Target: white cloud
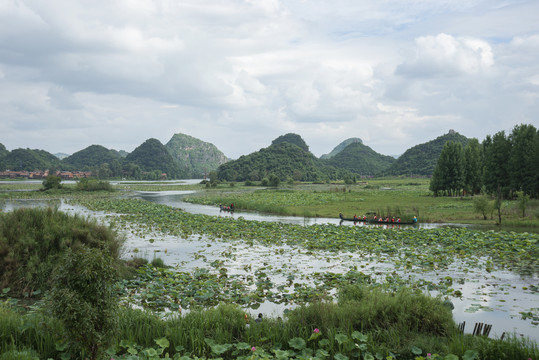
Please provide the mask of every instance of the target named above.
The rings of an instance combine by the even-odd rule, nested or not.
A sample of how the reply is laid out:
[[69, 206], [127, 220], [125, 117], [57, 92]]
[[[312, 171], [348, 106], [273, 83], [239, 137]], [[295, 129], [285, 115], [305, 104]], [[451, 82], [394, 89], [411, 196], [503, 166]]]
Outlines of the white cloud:
[[488, 43], [480, 39], [468, 38], [456, 38], [447, 34], [442, 33], [435, 36], [424, 36], [416, 39], [416, 54], [412, 59], [408, 60], [397, 68], [397, 73], [402, 75], [415, 77], [416, 76], [432, 77], [445, 76], [453, 76], [463, 74], [480, 74], [489, 70], [494, 65], [494, 59], [491, 47]]
[[[366, 145], [384, 154], [397, 154], [414, 145], [435, 138], [451, 128], [478, 139], [518, 123], [538, 120], [539, 26], [536, 19], [539, 3], [533, 0], [444, 0], [440, 1], [300, 0], [226, 0], [219, 2], [207, 0], [133, 0], [80, 2], [67, 0], [10, 1], [0, 1], [0, 140], [8, 148], [27, 146], [54, 152], [73, 152], [94, 143], [130, 151], [151, 136], [165, 142], [178, 131], [215, 143], [227, 155], [234, 158], [269, 145], [275, 137], [293, 131], [304, 137], [314, 154], [326, 153], [348, 137], [362, 137]], [[19, 145], [21, 139], [32, 143]]]

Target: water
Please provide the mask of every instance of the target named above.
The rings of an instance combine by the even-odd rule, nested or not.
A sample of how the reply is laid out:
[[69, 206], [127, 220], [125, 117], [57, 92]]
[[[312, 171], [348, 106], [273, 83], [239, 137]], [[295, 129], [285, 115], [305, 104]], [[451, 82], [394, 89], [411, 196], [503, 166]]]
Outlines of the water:
[[[192, 236], [188, 238], [179, 238], [158, 233], [139, 235], [135, 232], [128, 232], [125, 257], [142, 256], [150, 260], [156, 256], [162, 258], [166, 264], [179, 267], [184, 271], [206, 267], [215, 260], [222, 260], [229, 274], [245, 274], [245, 267], [250, 265], [250, 273], [254, 274], [258, 269], [267, 272], [276, 287], [286, 282], [286, 274], [294, 274], [296, 282], [311, 283], [310, 276], [313, 272], [325, 272], [344, 273], [354, 267], [382, 281], [386, 275], [395, 272], [404, 277], [429, 280], [435, 282], [449, 275], [453, 280], [453, 287], [464, 295], [460, 298], [451, 298], [454, 307], [453, 313], [456, 323], [466, 322], [465, 332], [471, 333], [475, 323], [480, 322], [493, 325], [490, 337], [500, 337], [503, 332], [514, 333], [539, 341], [538, 325], [531, 319], [523, 320], [522, 312], [539, 312], [539, 294], [528, 289], [539, 283], [538, 276], [524, 277], [508, 271], [485, 273], [477, 269], [466, 269], [464, 264], [454, 263], [450, 269], [427, 273], [421, 272], [396, 270], [391, 263], [365, 259], [358, 253], [331, 253], [320, 251], [313, 253], [299, 247], [254, 245], [241, 242], [228, 243], [211, 241], [202, 236]], [[241, 217], [248, 220], [269, 221], [306, 225], [321, 224], [339, 224], [340, 219], [280, 216], [238, 211], [234, 213], [222, 212], [218, 207], [184, 203], [182, 197], [194, 191], [164, 191], [160, 192], [138, 192], [133, 197], [182, 209], [189, 212], [214, 216]], [[104, 212], [93, 212], [81, 206], [68, 204], [62, 200], [51, 200], [17, 200], [0, 202], [0, 208], [4, 211], [11, 211], [20, 207], [37, 207], [54, 206], [65, 212], [98, 218], [105, 222], [110, 220]], [[260, 312], [267, 316], [282, 316], [283, 310], [294, 306], [264, 302], [259, 309], [251, 311], [253, 317]], [[447, 226], [447, 224], [419, 224], [417, 229]], [[343, 226], [373, 226], [360, 223], [344, 222]], [[233, 253], [233, 257], [225, 257], [223, 253]], [[268, 270], [268, 265], [274, 269], [280, 269], [280, 272]]]

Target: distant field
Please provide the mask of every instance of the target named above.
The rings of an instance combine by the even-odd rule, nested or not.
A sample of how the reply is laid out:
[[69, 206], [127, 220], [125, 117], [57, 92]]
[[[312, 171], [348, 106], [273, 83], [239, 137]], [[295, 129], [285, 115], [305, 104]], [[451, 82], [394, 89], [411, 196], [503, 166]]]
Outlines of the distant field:
[[[495, 214], [491, 213], [486, 221], [473, 209], [473, 197], [434, 197], [428, 189], [430, 179], [399, 179], [373, 179], [352, 185], [336, 184], [311, 184], [283, 185], [279, 189], [221, 185], [216, 188], [186, 197], [186, 201], [194, 203], [213, 205], [234, 203], [237, 209], [252, 210], [285, 215], [317, 217], [337, 217], [341, 211], [345, 216], [362, 215], [372, 211], [383, 216], [399, 216], [404, 220], [410, 219], [415, 215], [423, 222], [450, 222], [495, 224]], [[539, 201], [529, 201], [526, 218], [521, 218], [516, 203], [512, 201], [505, 201], [503, 205], [503, 219], [508, 225], [539, 226]]]

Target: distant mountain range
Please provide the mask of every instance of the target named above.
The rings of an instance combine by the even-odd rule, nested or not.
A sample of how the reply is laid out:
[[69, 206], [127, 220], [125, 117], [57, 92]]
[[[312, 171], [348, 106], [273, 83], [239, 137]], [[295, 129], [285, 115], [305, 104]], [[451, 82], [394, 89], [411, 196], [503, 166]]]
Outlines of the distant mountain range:
[[0, 170], [24, 170], [29, 171], [51, 169], [91, 171], [102, 177], [126, 177], [140, 178], [143, 174], [152, 173], [156, 176], [166, 173], [168, 178], [200, 178], [209, 172], [216, 171], [220, 179], [232, 181], [259, 180], [271, 174], [276, 174], [282, 180], [311, 181], [341, 179], [345, 176], [416, 175], [430, 176], [433, 171], [444, 144], [449, 141], [460, 142], [464, 147], [470, 139], [452, 130], [450, 132], [426, 143], [414, 146], [397, 158], [377, 153], [357, 138], [350, 138], [337, 145], [331, 152], [318, 158], [311, 153], [307, 144], [299, 135], [290, 133], [278, 137], [268, 147], [231, 161], [214, 145], [184, 134], [175, 134], [164, 146], [158, 139], [148, 139], [131, 153], [106, 148], [100, 145], [92, 145], [71, 155], [62, 154], [58, 157], [43, 150], [31, 149], [16, 149], [10, 152], [0, 143]]
[[165, 146], [158, 139], [148, 139], [131, 153], [106, 148], [100, 145], [92, 145], [71, 155], [65, 154], [54, 155], [43, 150], [31, 149], [16, 149], [8, 152], [3, 144], [0, 144], [0, 170], [29, 171], [52, 169], [90, 171], [102, 177], [120, 177], [125, 176], [137, 178], [142, 177], [146, 173], [166, 173], [168, 178], [201, 178], [206, 174], [217, 169], [219, 165], [228, 161], [225, 155], [212, 144], [184, 134], [175, 134]]

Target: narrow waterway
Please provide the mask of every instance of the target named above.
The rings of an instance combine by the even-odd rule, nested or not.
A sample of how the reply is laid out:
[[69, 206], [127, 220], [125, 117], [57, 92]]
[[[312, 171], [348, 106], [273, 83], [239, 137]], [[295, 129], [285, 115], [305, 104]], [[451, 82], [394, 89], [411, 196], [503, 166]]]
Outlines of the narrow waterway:
[[[475, 323], [480, 322], [493, 325], [490, 337], [499, 337], [505, 332], [528, 337], [539, 342], [537, 315], [539, 311], [539, 294], [532, 289], [539, 283], [537, 275], [525, 277], [508, 271], [495, 271], [488, 273], [472, 268], [468, 269], [457, 261], [448, 269], [428, 273], [396, 270], [391, 261], [365, 260], [360, 254], [349, 252], [336, 254], [322, 251], [313, 253], [299, 247], [254, 245], [241, 242], [232, 243], [211, 241], [202, 236], [192, 236], [188, 238], [180, 238], [164, 234], [139, 234], [132, 232], [127, 233], [126, 256], [143, 256], [150, 260], [154, 257], [161, 257], [167, 265], [176, 266], [184, 271], [207, 267], [212, 262], [218, 260], [223, 261], [230, 274], [245, 273], [247, 265], [252, 273], [261, 270], [270, 273], [268, 267], [287, 270], [283, 272], [269, 274], [276, 286], [286, 282], [285, 274], [294, 274], [298, 280], [308, 284], [311, 273], [323, 271], [345, 273], [352, 267], [361, 268], [364, 273], [378, 277], [381, 282], [387, 274], [397, 272], [400, 276], [436, 282], [450, 276], [455, 288], [462, 292], [462, 298], [450, 298], [454, 306], [453, 315], [457, 323], [466, 322], [466, 333], [472, 332]], [[270, 215], [253, 212], [221, 212], [218, 207], [193, 204], [184, 202], [182, 197], [194, 191], [161, 191], [157, 192], [138, 192], [129, 196], [181, 209], [191, 213], [238, 218], [242, 217], [247, 220], [268, 221], [306, 225], [323, 224], [339, 224], [341, 220], [333, 218], [310, 218]], [[54, 206], [65, 212], [79, 214], [108, 221], [111, 214], [90, 211], [82, 206], [68, 204], [62, 200], [11, 200], [0, 202], [0, 208], [4, 211], [11, 211], [20, 207], [39, 207]], [[254, 314], [261, 312], [268, 316], [281, 316], [285, 308], [292, 307], [265, 302], [259, 309], [250, 311]], [[420, 224], [417, 229], [440, 227], [448, 224]], [[374, 226], [360, 223], [344, 222], [343, 226]], [[235, 254], [232, 258], [222, 254]], [[401, 224], [402, 228], [410, 226]], [[466, 226], [456, 224], [450, 226]]]

